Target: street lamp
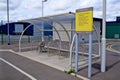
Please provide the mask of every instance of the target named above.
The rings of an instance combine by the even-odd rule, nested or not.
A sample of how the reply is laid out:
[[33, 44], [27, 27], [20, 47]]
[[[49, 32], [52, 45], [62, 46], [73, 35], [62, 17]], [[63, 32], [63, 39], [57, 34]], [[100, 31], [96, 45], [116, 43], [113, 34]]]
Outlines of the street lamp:
[[[42, 0], [42, 18], [44, 15], [44, 9], [43, 11], [44, 7], [44, 2], [47, 2], [47, 0]], [[44, 41], [44, 30], [43, 32], [44, 28], [44, 23], [42, 21], [42, 41]]]
[[44, 7], [44, 2], [47, 2], [47, 0], [42, 0], [42, 18], [44, 15], [44, 9], [43, 11]]
[[102, 27], [102, 49], [101, 62], [101, 72], [105, 72], [106, 70], [106, 0], [103, 0], [103, 19], [102, 24], [103, 22]]
[[9, 27], [9, 0], [7, 0], [7, 40], [9, 46], [10, 44], [10, 40]]

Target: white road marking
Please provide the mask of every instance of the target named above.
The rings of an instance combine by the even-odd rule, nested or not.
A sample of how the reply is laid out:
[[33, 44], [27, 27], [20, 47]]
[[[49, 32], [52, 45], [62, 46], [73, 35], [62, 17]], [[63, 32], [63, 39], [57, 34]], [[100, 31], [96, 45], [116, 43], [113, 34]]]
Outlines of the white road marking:
[[2, 58], [0, 58], [0, 60], [6, 63], [12, 67], [20, 72], [28, 77], [33, 80], [38, 80], [36, 78], [31, 75], [27, 73], [21, 69], [17, 67], [11, 63]]

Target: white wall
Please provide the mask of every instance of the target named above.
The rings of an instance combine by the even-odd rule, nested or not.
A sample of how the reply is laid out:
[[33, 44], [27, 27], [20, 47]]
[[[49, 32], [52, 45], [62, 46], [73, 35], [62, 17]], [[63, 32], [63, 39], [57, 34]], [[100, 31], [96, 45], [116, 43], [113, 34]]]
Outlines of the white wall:
[[[84, 40], [86, 42], [88, 42], [88, 37], [89, 39], [88, 33], [80, 33], [79, 36], [79, 41], [83, 41]], [[71, 21], [61, 21], [60, 24], [61, 22], [63, 26], [64, 25], [67, 30], [71, 30], [71, 28], [73, 25]], [[62, 39], [62, 41], [69, 41], [69, 40], [65, 31], [59, 31], [60, 36]], [[100, 34], [100, 25], [101, 27], [100, 23], [101, 25], [100, 21], [94, 21], [94, 26], [96, 27], [96, 31], [99, 33], [97, 34]], [[56, 30], [63, 30], [65, 29], [61, 28], [62, 27], [58, 24], [54, 22], [53, 25], [54, 26], [58, 29]], [[100, 37], [100, 36], [101, 35], [97, 35], [95, 31], [93, 33], [93, 41], [97, 41], [98, 40], [97, 36]], [[58, 39], [59, 39], [57, 34], [54, 30], [53, 35], [53, 40]], [[70, 38], [73, 36], [74, 32], [68, 31], [68, 32], [70, 36]]]
[[[57, 23], [55, 23], [54, 21], [53, 26], [55, 26], [55, 27], [58, 31], [60, 35], [62, 41], [69, 41], [69, 39], [66, 33], [62, 27]], [[71, 31], [70, 33], [71, 27], [71, 21], [62, 21], [59, 23], [63, 23], [62, 24], [68, 32], [68, 33], [71, 39]], [[59, 39], [59, 38], [56, 32], [54, 30], [53, 35], [53, 40], [58, 39]]]

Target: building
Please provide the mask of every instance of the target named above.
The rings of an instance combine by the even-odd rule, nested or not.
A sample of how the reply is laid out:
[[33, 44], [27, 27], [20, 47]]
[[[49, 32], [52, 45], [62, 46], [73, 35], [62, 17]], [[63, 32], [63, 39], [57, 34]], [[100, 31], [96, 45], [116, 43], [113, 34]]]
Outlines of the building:
[[110, 21], [106, 23], [106, 38], [109, 39], [120, 39], [120, 17], [118, 17], [117, 16], [116, 21]]
[[[13, 22], [9, 23], [9, 29], [10, 41], [12, 42], [19, 41], [19, 38], [23, 30], [29, 25], [30, 25], [30, 23], [22, 22]], [[2, 43], [5, 42], [7, 42], [8, 38], [8, 24], [7, 23], [0, 26], [0, 32], [1, 36], [0, 37], [1, 37], [0, 40]], [[34, 32], [33, 27], [31, 24], [31, 27], [30, 27], [25, 31], [23, 35], [24, 35], [26, 39], [26, 36], [28, 41], [28, 37], [33, 36], [33, 30]]]

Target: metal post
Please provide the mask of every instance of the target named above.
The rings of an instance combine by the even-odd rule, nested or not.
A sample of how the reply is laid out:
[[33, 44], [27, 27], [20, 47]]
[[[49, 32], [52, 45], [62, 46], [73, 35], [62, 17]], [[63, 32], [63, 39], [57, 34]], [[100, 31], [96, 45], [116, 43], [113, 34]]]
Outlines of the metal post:
[[30, 43], [30, 36], [28, 34], [28, 43]]
[[103, 23], [102, 27], [103, 25], [102, 30], [102, 49], [101, 62], [101, 72], [105, 72], [106, 70], [106, 36], [105, 38], [106, 32], [106, 0], [103, 0]]
[[8, 36], [7, 34], [8, 40], [7, 38], [8, 44], [9, 46], [10, 44], [10, 40], [9, 27], [9, 0], [7, 0], [7, 30]]
[[3, 25], [3, 20], [1, 20], [1, 24], [0, 25]]
[[44, 11], [43, 13], [44, 4], [43, 6], [44, 1], [42, 1], [42, 18], [43, 16]]
[[[4, 41], [3, 43], [3, 34], [2, 30], [0, 30], [1, 32], [1, 43], [3, 46]], [[1, 27], [3, 24], [3, 20], [1, 20]]]
[[4, 41], [3, 43], [3, 34], [2, 30], [0, 31], [1, 35], [1, 43], [3, 46]]
[[[42, 0], [42, 18], [44, 15], [44, 2], [48, 1], [46, 0]], [[42, 41], [44, 41], [44, 22], [42, 22]]]
[[90, 32], [89, 37], [89, 52], [88, 65], [88, 77], [91, 78], [92, 72], [92, 32]]
[[48, 1], [46, 0], [42, 0], [42, 18], [44, 15], [44, 4], [43, 3]]
[[75, 48], [75, 71], [77, 74], [78, 70], [78, 33], [76, 33], [76, 37]]
[[[44, 28], [44, 22], [42, 22], [42, 41], [44, 41], [44, 30], [43, 32]], [[42, 1], [42, 18], [43, 16], [43, 12], [44, 14], [43, 9], [44, 7], [43, 2], [45, 1]]]

